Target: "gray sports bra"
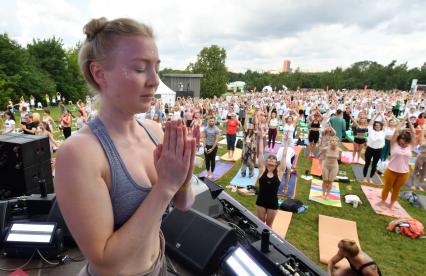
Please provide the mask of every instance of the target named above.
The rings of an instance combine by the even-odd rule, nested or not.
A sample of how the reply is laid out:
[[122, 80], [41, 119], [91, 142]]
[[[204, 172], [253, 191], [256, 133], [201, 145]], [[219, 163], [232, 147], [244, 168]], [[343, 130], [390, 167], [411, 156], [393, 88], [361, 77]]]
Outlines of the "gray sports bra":
[[[114, 217], [114, 230], [119, 228], [130, 218], [146, 197], [151, 190], [151, 188], [145, 188], [138, 185], [131, 176], [128, 171], [113, 142], [100, 118], [97, 117], [88, 123], [91, 130], [98, 139], [107, 157], [110, 168], [112, 181], [111, 185], [110, 194]], [[137, 122], [143, 127], [154, 144], [158, 145], [158, 140], [149, 129], [142, 124]]]

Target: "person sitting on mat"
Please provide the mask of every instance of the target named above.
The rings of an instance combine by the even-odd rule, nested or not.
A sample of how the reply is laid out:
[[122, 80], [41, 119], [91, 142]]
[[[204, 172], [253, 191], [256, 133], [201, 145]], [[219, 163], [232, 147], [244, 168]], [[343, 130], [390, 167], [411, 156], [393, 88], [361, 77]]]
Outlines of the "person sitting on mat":
[[[381, 272], [379, 268], [372, 258], [365, 253], [361, 251], [355, 241], [348, 239], [342, 239], [338, 244], [338, 253], [329, 261], [328, 268], [328, 276], [345, 276], [349, 275], [370, 276], [382, 276]], [[340, 268], [333, 272], [333, 269], [336, 264], [344, 258], [350, 263], [350, 267], [346, 268]]]
[[[407, 118], [399, 123], [395, 131], [391, 141], [391, 157], [387, 168], [384, 173], [384, 185], [381, 196], [381, 201], [377, 203], [377, 206], [387, 206], [392, 209], [399, 195], [401, 187], [405, 184], [409, 177], [409, 160], [412, 154], [411, 151], [416, 144], [415, 138], [415, 131], [407, 116]], [[389, 205], [386, 204], [386, 200], [391, 189], [391, 201]], [[410, 129], [410, 133], [405, 130], [405, 121], [407, 121]], [[404, 126], [404, 130], [400, 132], [402, 126]]]
[[358, 120], [352, 117], [352, 121], [356, 128], [356, 134], [354, 138], [352, 160], [353, 163], [359, 163], [359, 160], [361, 152], [366, 142], [366, 135], [368, 132], [368, 125], [367, 118], [362, 115], [362, 113], [360, 113]]
[[339, 170], [338, 160], [340, 160], [342, 151], [338, 146], [339, 142], [339, 138], [336, 136], [330, 138], [329, 145], [321, 150], [320, 158], [323, 160], [322, 165], [322, 178], [323, 182], [322, 186], [323, 194], [323, 199], [327, 199], [328, 195], [329, 195], [332, 188], [332, 184], [336, 177]]
[[372, 164], [370, 174], [368, 182], [373, 184], [372, 179], [376, 171], [377, 165], [380, 159], [382, 150], [385, 144], [385, 132], [383, 128], [383, 123], [376, 120], [380, 113], [381, 112], [377, 112], [374, 118], [370, 122], [370, 126], [369, 124], [368, 131], [369, 135], [367, 139], [367, 147], [365, 153], [365, 164], [363, 170], [363, 178], [364, 176], [363, 182], [367, 182], [367, 177], [368, 170], [370, 166], [370, 162]]
[[[273, 154], [270, 154], [265, 161], [263, 155], [264, 150], [263, 139], [260, 139], [259, 155], [259, 159], [258, 163], [259, 167], [258, 184], [255, 185], [258, 192], [256, 203], [256, 213], [258, 218], [269, 226], [271, 228], [278, 209], [278, 198], [277, 194], [285, 168], [285, 162], [283, 161], [278, 165], [278, 161], [277, 156]], [[285, 159], [287, 152], [288, 143], [291, 138], [287, 137], [285, 140], [284, 149], [282, 153], [281, 160]], [[261, 132], [260, 135], [265, 134]]]

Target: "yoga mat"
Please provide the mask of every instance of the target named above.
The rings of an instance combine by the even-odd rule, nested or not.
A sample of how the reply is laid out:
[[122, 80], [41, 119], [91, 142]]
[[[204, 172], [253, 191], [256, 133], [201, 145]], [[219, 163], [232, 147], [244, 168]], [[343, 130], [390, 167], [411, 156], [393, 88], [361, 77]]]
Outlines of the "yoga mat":
[[321, 170], [319, 159], [315, 158], [313, 158], [312, 161], [310, 174], [314, 176], [321, 176], [322, 174], [322, 168]]
[[246, 177], [241, 177], [241, 167], [234, 177], [231, 181], [230, 184], [235, 186], [242, 187], [246, 187], [250, 185], [254, 186], [256, 182], [259, 171], [258, 168], [255, 168], [254, 171], [254, 176], [251, 180], [249, 177], [249, 170], [247, 167], [246, 172]]
[[346, 139], [352, 142], [354, 141], [354, 136], [351, 130], [347, 130], [349, 131], [346, 131]]
[[281, 211], [283, 210], [278, 210], [278, 211], [272, 225], [272, 229], [280, 236], [284, 239], [285, 239], [288, 228], [291, 221], [292, 216], [293, 212]]
[[354, 150], [353, 143], [342, 143], [343, 146], [347, 149], [349, 150], [347, 151], [353, 151]]
[[[364, 166], [356, 164], [352, 164], [352, 171], [353, 171], [356, 178], [357, 182], [362, 182], [364, 178], [363, 174], [363, 170]], [[377, 185], [383, 185], [381, 178], [375, 173], [372, 179], [373, 183]], [[367, 174], [368, 177], [370, 175], [371, 167], [369, 167]]]
[[[349, 151], [343, 151], [341, 157], [341, 162], [345, 164], [351, 164], [353, 162], [352, 157], [353, 157], [353, 153]], [[364, 161], [361, 156], [359, 159], [359, 164], [365, 164], [365, 161]]]
[[278, 190], [277, 195], [281, 196], [285, 196], [289, 197], [294, 198], [296, 192], [297, 180], [297, 174], [291, 173], [289, 182], [287, 186], [287, 191], [288, 192], [284, 193], [284, 187], [286, 180], [286, 173], [284, 173], [282, 179], [281, 183]]
[[[308, 158], [309, 158], [309, 149], [310, 148], [306, 147], [302, 150], [304, 151], [304, 156]], [[314, 153], [315, 158], [316, 157], [319, 157], [320, 153], [318, 149], [319, 148], [317, 148]]]
[[[320, 262], [326, 264], [337, 254], [338, 250], [337, 246], [341, 239], [350, 239], [355, 241], [361, 250], [357, 232], [357, 227], [356, 222], [328, 216], [319, 215], [319, 244]], [[345, 258], [336, 264], [337, 267], [350, 267], [348, 262]]]
[[240, 158], [241, 160], [242, 153], [242, 149], [236, 148], [235, 147], [234, 153], [232, 158], [228, 158], [228, 154], [227, 151], [224, 155], [223, 154], [220, 158], [225, 161], [230, 161], [234, 162], [239, 160]]
[[420, 152], [419, 146], [412, 148], [412, 152], [413, 152], [418, 155]]
[[[412, 183], [413, 179], [413, 174], [410, 174], [410, 176], [406, 183], [404, 185], [405, 187], [410, 188], [413, 182]], [[426, 192], [426, 184], [424, 183], [420, 185]]]
[[[395, 202], [393, 210], [391, 210], [386, 206], [377, 206], [377, 205], [381, 200], [381, 195], [382, 189], [363, 185], [361, 185], [361, 187], [369, 202], [374, 211], [378, 214], [398, 218], [412, 218], [399, 203], [400, 202]], [[388, 197], [387, 203], [389, 203], [389, 199], [390, 195]]]
[[[235, 163], [231, 162], [217, 162], [216, 165], [215, 169], [213, 173], [213, 177], [210, 180], [214, 181], [220, 178], [225, 174], [233, 167]], [[207, 174], [207, 170], [205, 170], [198, 174], [198, 177], [205, 177]]]
[[[281, 146], [277, 144], [275, 144], [273, 150], [272, 148], [272, 153], [277, 154], [279, 149]], [[265, 146], [265, 147], [264, 151], [267, 152], [266, 149], [267, 151], [268, 146]]]
[[313, 179], [311, 185], [310, 193], [309, 196], [309, 200], [317, 202], [326, 205], [337, 207], [342, 207], [340, 197], [339, 183], [335, 182], [332, 183], [332, 188], [326, 200], [322, 198], [323, 194], [322, 186], [323, 180]]

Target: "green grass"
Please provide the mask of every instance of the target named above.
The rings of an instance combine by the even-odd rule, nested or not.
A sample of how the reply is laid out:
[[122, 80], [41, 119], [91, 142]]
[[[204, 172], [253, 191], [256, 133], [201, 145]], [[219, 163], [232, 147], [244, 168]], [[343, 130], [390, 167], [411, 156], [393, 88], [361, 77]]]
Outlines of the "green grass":
[[[426, 250], [426, 239], [411, 239], [386, 230], [388, 223], [394, 219], [392, 218], [375, 214], [360, 187], [360, 183], [340, 184], [341, 197], [348, 193], [357, 194], [364, 203], [356, 209], [346, 203], [340, 208], [322, 205], [308, 200], [310, 185], [310, 181], [305, 180], [300, 177], [305, 171], [310, 169], [311, 161], [305, 157], [302, 150], [299, 159], [297, 169], [299, 173], [297, 185], [296, 197], [309, 207], [306, 212], [299, 214], [294, 214], [288, 230], [286, 239], [324, 269], [327, 267], [319, 262], [318, 235], [318, 215], [321, 214], [354, 221], [357, 223], [358, 234], [362, 249], [378, 263], [384, 275], [425, 275], [426, 266], [425, 262]], [[403, 200], [398, 200], [412, 217], [426, 224], [426, 210], [415, 208]], [[254, 213], [256, 196], [242, 196], [237, 193], [233, 193], [227, 190], [229, 194]], [[216, 182], [224, 188], [228, 185], [241, 166], [241, 161], [238, 161], [231, 170]], [[350, 165], [341, 165], [339, 170], [345, 170], [349, 179], [355, 179]], [[59, 122], [60, 112], [58, 106], [51, 108], [51, 114], [55, 121]], [[226, 153], [225, 146], [219, 145], [218, 156]], [[57, 130], [54, 134], [56, 139], [62, 140], [64, 136]], [[200, 173], [204, 168], [195, 168], [194, 173]], [[16, 114], [17, 124], [19, 126], [19, 114]], [[43, 111], [36, 111], [42, 115]], [[353, 189], [348, 190], [349, 186]], [[73, 123], [73, 131], [75, 127]]]

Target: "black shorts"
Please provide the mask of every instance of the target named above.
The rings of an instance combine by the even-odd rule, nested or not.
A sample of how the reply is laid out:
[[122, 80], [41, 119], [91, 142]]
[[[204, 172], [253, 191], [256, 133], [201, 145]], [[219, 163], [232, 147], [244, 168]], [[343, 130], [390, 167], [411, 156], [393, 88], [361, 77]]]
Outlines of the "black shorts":
[[186, 127], [189, 127], [187, 128], [191, 127], [192, 121], [194, 120], [186, 120]]
[[366, 139], [365, 138], [361, 138], [355, 137], [354, 139], [354, 143], [361, 145], [365, 143], [366, 143]]
[[300, 109], [299, 111], [299, 115], [304, 115], [305, 113], [305, 111]]
[[309, 143], [313, 143], [316, 144], [318, 143], [320, 134], [319, 131], [310, 131], [309, 134], [308, 139]]
[[264, 196], [258, 196], [255, 204], [266, 209], [277, 210], [279, 209], [278, 203], [278, 199], [276, 196], [272, 196], [267, 198]]

